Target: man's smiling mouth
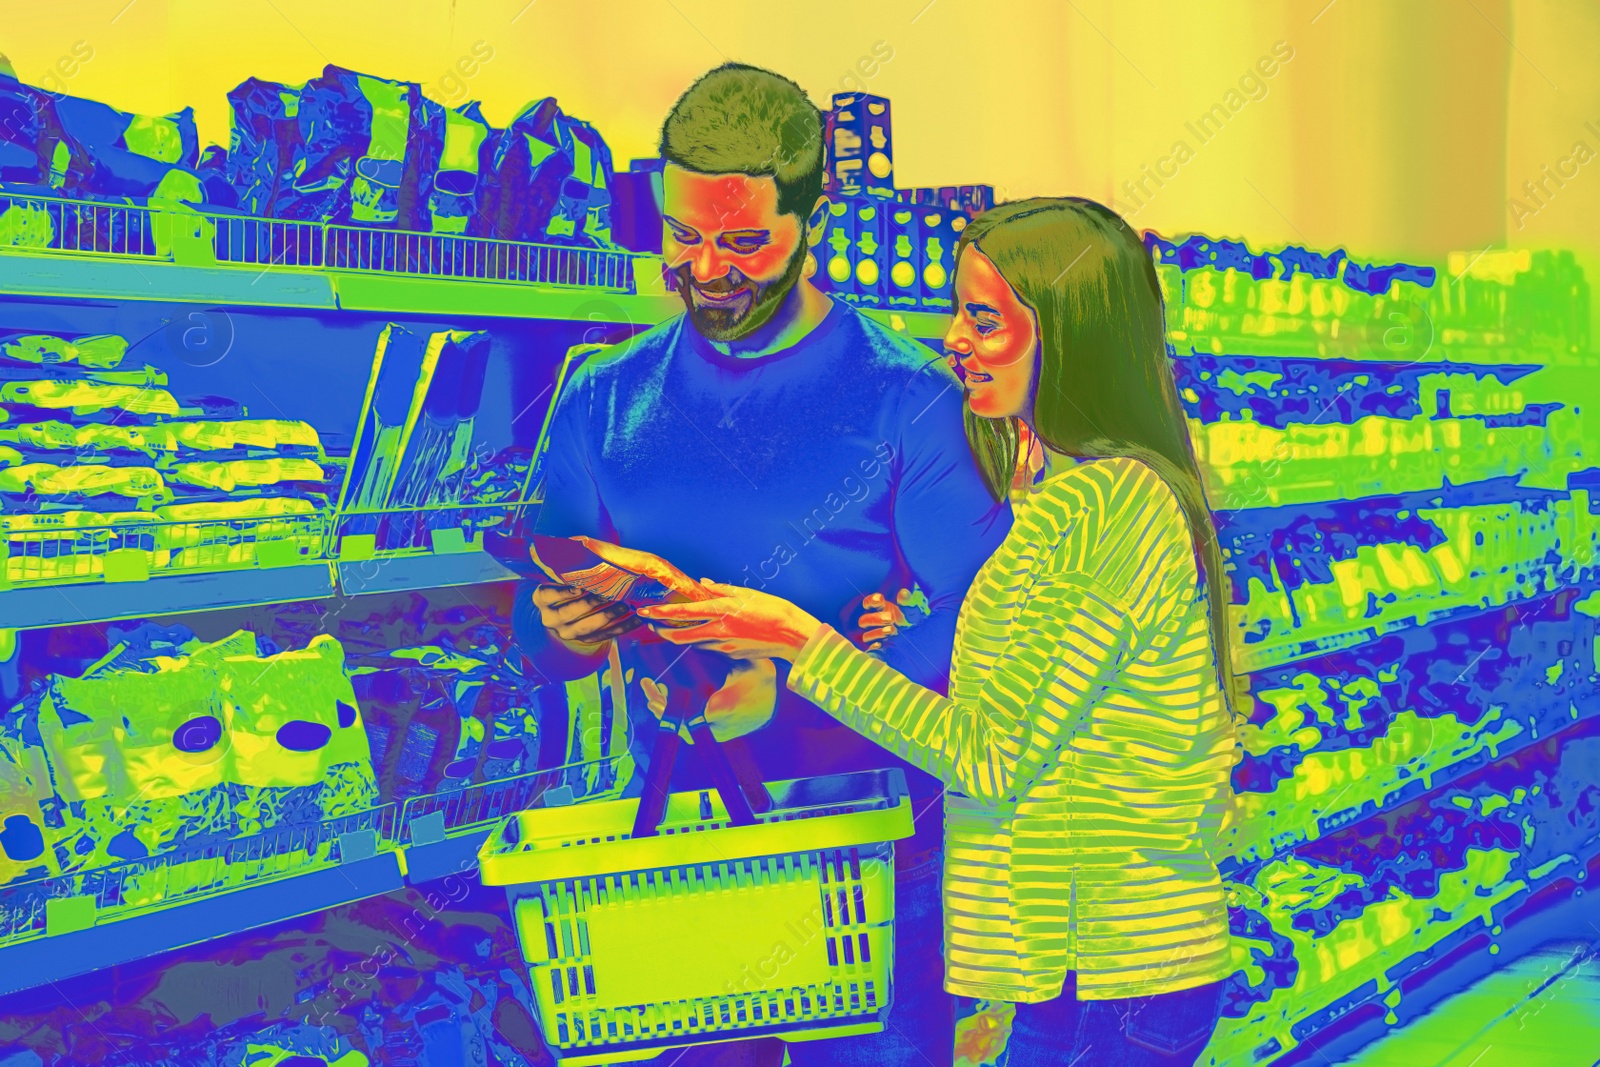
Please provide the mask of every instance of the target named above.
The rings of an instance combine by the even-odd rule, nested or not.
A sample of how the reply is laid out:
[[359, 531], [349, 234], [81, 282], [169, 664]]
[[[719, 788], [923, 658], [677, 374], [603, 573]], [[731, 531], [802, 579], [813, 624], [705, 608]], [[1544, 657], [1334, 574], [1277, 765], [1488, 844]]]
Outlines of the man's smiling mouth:
[[745, 286], [740, 286], [724, 292], [712, 292], [695, 286], [693, 292], [698, 302], [712, 306], [729, 306], [749, 293], [749, 288]]

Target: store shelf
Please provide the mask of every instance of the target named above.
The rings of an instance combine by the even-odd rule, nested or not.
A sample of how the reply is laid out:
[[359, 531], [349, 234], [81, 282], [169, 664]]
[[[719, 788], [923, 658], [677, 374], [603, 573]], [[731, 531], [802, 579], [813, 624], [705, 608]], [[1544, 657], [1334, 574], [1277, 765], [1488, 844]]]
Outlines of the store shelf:
[[399, 889], [405, 885], [396, 853], [386, 852], [282, 880], [245, 888], [99, 926], [49, 936], [0, 948], [0, 996], [307, 914]]
[[[36, 252], [0, 249], [0, 294], [72, 301], [137, 300], [228, 306], [350, 311], [381, 315], [446, 315], [584, 321], [652, 326], [682, 311], [682, 301], [674, 295], [641, 295], [591, 288], [544, 286], [534, 284], [269, 265], [193, 266], [155, 260], [82, 253]], [[863, 308], [864, 313], [915, 337], [932, 340], [942, 337], [949, 316], [929, 312]]]
[[347, 561], [337, 563], [339, 588], [346, 595], [414, 590], [448, 586], [456, 586], [515, 579], [519, 577], [482, 551], [431, 553], [409, 556]]
[[0, 616], [7, 628], [20, 630], [322, 598], [339, 593], [346, 595], [417, 590], [512, 580], [519, 577], [483, 552], [461, 552], [331, 563], [327, 561], [277, 568], [257, 568], [198, 574], [157, 575], [143, 582], [66, 584], [0, 591]]
[[333, 280], [326, 272], [268, 267], [201, 267], [133, 258], [62, 253], [30, 253], [7, 249], [0, 251], [0, 293], [71, 301], [138, 300], [216, 305], [324, 309], [336, 309]]
[[326, 561], [275, 568], [250, 568], [211, 573], [155, 575], [143, 582], [104, 582], [54, 585], [0, 591], [0, 616], [7, 628], [19, 630], [323, 598], [339, 592], [345, 595], [416, 590], [512, 580], [519, 576], [479, 550], [331, 563]]
[[406, 879], [413, 884], [477, 871], [477, 850], [502, 818], [544, 802], [547, 793], [568, 804], [573, 799], [569, 788], [561, 784], [564, 774], [584, 765], [574, 764], [473, 785], [455, 791], [418, 797], [407, 801], [402, 817]]
[[598, 289], [546, 287], [521, 283], [420, 277], [358, 272], [328, 272], [337, 305], [342, 310], [389, 314], [401, 311], [420, 314], [567, 320], [653, 325], [682, 310], [682, 301], [674, 295], [638, 295]]
[[[574, 800], [565, 775], [594, 765], [577, 763], [410, 798], [397, 810], [394, 804], [309, 827], [284, 826], [212, 849], [191, 849], [41, 882], [0, 888], [0, 932], [28, 938], [0, 945], [0, 996], [293, 918], [449, 876], [476, 877], [478, 848], [503, 817], [541, 803], [548, 792], [564, 805]], [[202, 855], [212, 864], [207, 875], [219, 879], [191, 899], [155, 904], [164, 894], [141, 882]], [[304, 872], [275, 877], [269, 867], [277, 858], [327, 846], [342, 859]], [[129, 900], [143, 897], [153, 902], [128, 915]], [[229, 886], [229, 878], [255, 879], [252, 884]]]
[[83, 583], [17, 588], [0, 591], [0, 618], [8, 629], [25, 629], [161, 615], [200, 610], [277, 603], [330, 596], [334, 591], [334, 569], [328, 561], [281, 567], [240, 569], [216, 572], [157, 574], [144, 581]]
[[[0, 296], [94, 305], [122, 301], [350, 312], [368, 316], [561, 320], [647, 327], [679, 313], [682, 302], [673, 294], [640, 295], [619, 290], [654, 271], [629, 253], [331, 227], [308, 223], [218, 217], [210, 236], [161, 251], [161, 212], [34, 198], [29, 202], [58, 214], [53, 233], [95, 237], [95, 246], [41, 249], [0, 248]], [[143, 555], [163, 546], [161, 531], [127, 530], [119, 526], [93, 532], [104, 544], [73, 528], [69, 536], [10, 536], [11, 587], [0, 576], [0, 622], [6, 629], [25, 629], [312, 599], [342, 593], [393, 592], [511, 580], [515, 575], [481, 552], [448, 551], [375, 559], [340, 558], [266, 569], [245, 561], [234, 569], [201, 571], [165, 569], [99, 581], [100, 566], [72, 571], [54, 566], [57, 556], [132, 547]], [[931, 339], [941, 336], [947, 317], [908, 309], [861, 309], [909, 336]], [[17, 555], [38, 556], [39, 566], [19, 576]], [[559, 284], [596, 278], [605, 286]], [[254, 539], [241, 526], [238, 541]]]
[[148, 856], [0, 887], [0, 995], [265, 925], [401, 888], [403, 867], [395, 846], [398, 806], [388, 804], [314, 822], [288, 822], [249, 836], [221, 841], [200, 839]]

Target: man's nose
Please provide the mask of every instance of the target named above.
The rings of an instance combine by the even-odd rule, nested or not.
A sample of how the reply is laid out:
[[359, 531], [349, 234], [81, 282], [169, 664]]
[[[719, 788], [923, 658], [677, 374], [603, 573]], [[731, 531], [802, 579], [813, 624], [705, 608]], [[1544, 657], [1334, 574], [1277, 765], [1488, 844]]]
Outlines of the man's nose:
[[718, 254], [714, 242], [705, 239], [696, 249], [691, 260], [691, 276], [695, 282], [706, 283], [720, 279], [728, 274], [728, 267], [723, 257]]

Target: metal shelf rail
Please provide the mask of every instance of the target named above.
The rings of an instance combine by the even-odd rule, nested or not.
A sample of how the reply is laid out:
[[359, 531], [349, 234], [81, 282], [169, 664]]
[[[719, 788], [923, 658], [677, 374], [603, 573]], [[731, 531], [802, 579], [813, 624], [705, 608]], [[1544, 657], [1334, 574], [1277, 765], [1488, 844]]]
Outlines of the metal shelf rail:
[[103, 578], [109, 581], [140, 580], [154, 573], [198, 573], [234, 569], [254, 562], [273, 567], [321, 559], [329, 523], [325, 513], [309, 512], [247, 518], [179, 519], [86, 526], [73, 525], [52, 514], [0, 517], [0, 589], [50, 585]]
[[[572, 803], [572, 772], [586, 773], [616, 758], [607, 756], [389, 803], [357, 813], [315, 822], [283, 825], [250, 837], [191, 845], [154, 856], [0, 887], [0, 995], [314, 912], [471, 869], [483, 839], [504, 816], [543, 803]], [[614, 786], [582, 800], [609, 799], [621, 790]]]
[[106, 867], [77, 871], [0, 888], [0, 950], [18, 942], [68, 933], [285, 878], [363, 858], [394, 847], [399, 806], [391, 803], [360, 812], [315, 822], [285, 824], [246, 838], [192, 845]]
[[162, 260], [198, 265], [215, 264], [385, 273], [450, 279], [481, 280], [626, 293], [634, 292], [633, 253], [621, 250], [584, 248], [459, 235], [423, 233], [303, 221], [268, 219], [195, 210], [181, 204], [147, 206], [112, 204], [0, 191], [0, 216], [7, 218], [10, 249], [40, 252], [53, 251]]
[[[478, 849], [493, 827], [508, 815], [537, 806], [572, 803], [576, 797], [570, 783], [573, 772], [585, 773], [609, 764], [614, 771], [616, 756], [607, 756], [597, 760], [580, 762], [473, 785], [451, 792], [444, 792], [409, 798], [402, 812], [401, 831], [408, 881], [423, 882], [476, 869]], [[620, 782], [577, 799], [587, 802], [617, 797], [626, 783]]]

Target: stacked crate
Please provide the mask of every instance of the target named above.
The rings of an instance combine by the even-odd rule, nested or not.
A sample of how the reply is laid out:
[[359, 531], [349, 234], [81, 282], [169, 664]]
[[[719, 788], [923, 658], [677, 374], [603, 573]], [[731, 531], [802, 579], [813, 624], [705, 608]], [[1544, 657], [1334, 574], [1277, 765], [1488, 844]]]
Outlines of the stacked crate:
[[837, 93], [825, 118], [826, 151], [824, 187], [831, 203], [821, 244], [813, 250], [815, 284], [853, 304], [887, 310], [949, 312], [955, 246], [968, 221], [994, 205], [993, 187], [980, 185], [895, 190], [893, 186], [893, 143], [890, 106], [887, 99], [862, 93]]

